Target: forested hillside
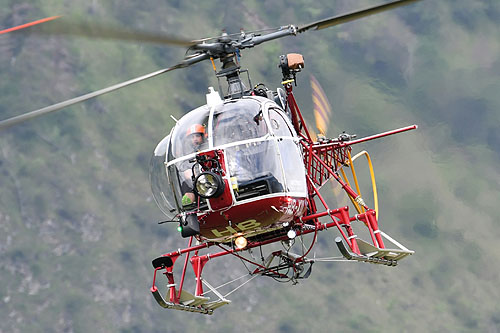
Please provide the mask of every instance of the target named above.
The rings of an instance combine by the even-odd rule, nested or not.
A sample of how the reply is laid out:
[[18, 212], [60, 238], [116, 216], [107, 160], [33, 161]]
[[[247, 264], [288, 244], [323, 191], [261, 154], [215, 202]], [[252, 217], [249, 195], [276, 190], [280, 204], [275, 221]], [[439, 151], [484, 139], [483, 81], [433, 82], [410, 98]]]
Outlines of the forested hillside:
[[[333, 109], [328, 134], [333, 137], [345, 130], [360, 137], [416, 123], [420, 129], [356, 146], [353, 151], [368, 150], [373, 158], [379, 190], [381, 228], [416, 253], [394, 268], [356, 263], [315, 264], [311, 277], [294, 286], [260, 277], [231, 296], [232, 303], [207, 316], [161, 309], [149, 293], [153, 271], [150, 259], [186, 245], [173, 224], [157, 225], [163, 218], [151, 195], [148, 177], [149, 159], [157, 143], [169, 132], [176, 119], [205, 102], [206, 87], [218, 85], [209, 61], [166, 74], [0, 132], [0, 332], [260, 332], [459, 331], [500, 332], [500, 293], [497, 278], [500, 267], [500, 204], [500, 171], [500, 3], [496, 0], [425, 0], [409, 6], [327, 29], [278, 40], [242, 52], [242, 67], [249, 68], [253, 83], [264, 82], [273, 89], [280, 85], [279, 56], [291, 51], [305, 55], [305, 69], [299, 74], [296, 98], [309, 123], [313, 123], [309, 74], [314, 75], [327, 93]], [[174, 65], [183, 58], [185, 49], [152, 44], [60, 36], [9, 33], [0, 35], [0, 120], [11, 117]], [[297, 25], [389, 1], [380, 0], [222, 1], [135, 0], [49, 1], [0, 0], [0, 30], [56, 14], [75, 20], [89, 19], [139, 30], [154, 31], [191, 39], [216, 36], [224, 29], [230, 33], [293, 24]], [[340, 256], [334, 242], [335, 231], [321, 233], [317, 249], [318, 255]], [[210, 261], [211, 269], [233, 277], [242, 270], [240, 261]]]

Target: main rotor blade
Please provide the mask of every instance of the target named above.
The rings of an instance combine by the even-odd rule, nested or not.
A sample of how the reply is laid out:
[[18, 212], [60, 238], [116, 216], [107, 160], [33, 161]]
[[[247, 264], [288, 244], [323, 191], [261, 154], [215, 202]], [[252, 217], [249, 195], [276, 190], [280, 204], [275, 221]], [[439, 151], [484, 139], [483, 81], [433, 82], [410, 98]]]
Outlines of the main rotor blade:
[[0, 34], [4, 34], [10, 32], [16, 31], [42, 23], [51, 21], [56, 19], [60, 17], [61, 16], [54, 16], [50, 17], [38, 20], [24, 24], [14, 27], [6, 29], [0, 31]]
[[[171, 36], [162, 33], [141, 31], [137, 31], [127, 28], [109, 24], [105, 24], [101, 22], [81, 21], [72, 21], [64, 19], [59, 16], [54, 17], [33, 22], [33, 23], [6, 30], [15, 31], [19, 33], [28, 33], [48, 35], [61, 35], [105, 39], [153, 43], [187, 47], [197, 44], [197, 41], [188, 40], [179, 37]], [[43, 22], [49, 22], [36, 28], [28, 29], [24, 29]], [[52, 21], [57, 18], [59, 20]]]
[[143, 76], [108, 87], [94, 92], [90, 93], [68, 100], [46, 107], [4, 120], [0, 122], [0, 130], [13, 125], [23, 122], [27, 120], [53, 112], [74, 104], [85, 101], [92, 98], [108, 93], [127, 86], [159, 75], [186, 66], [183, 62], [172, 67], [163, 69]]
[[421, 0], [401, 0], [373, 7], [358, 11], [353, 12], [346, 14], [325, 19], [301, 26], [297, 27], [297, 32], [300, 33], [304, 32], [310, 29], [318, 30], [349, 22], [355, 20], [371, 15], [378, 13], [396, 8], [402, 6], [408, 5]]

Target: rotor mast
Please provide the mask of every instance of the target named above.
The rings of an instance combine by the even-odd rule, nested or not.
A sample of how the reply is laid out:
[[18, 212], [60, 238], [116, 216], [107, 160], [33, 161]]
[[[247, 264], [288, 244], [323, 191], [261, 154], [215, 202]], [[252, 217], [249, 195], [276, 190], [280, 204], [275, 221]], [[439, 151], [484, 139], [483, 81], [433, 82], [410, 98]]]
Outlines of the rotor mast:
[[[239, 62], [240, 54], [240, 50], [253, 47], [262, 43], [268, 41], [290, 35], [296, 35], [297, 31], [297, 27], [290, 25], [284, 27], [280, 27], [277, 31], [263, 35], [257, 35], [253, 33], [247, 34], [242, 30], [237, 39], [224, 32], [214, 43], [201, 43], [193, 46], [192, 49], [198, 52], [194, 54], [206, 54], [212, 59], [220, 59], [221, 63], [221, 70], [215, 73], [218, 79], [225, 77], [227, 81], [227, 93], [224, 97], [229, 99], [240, 98], [251, 91], [244, 84], [240, 74], [246, 72], [249, 85], [252, 86], [248, 70], [242, 70]], [[219, 80], [219, 86], [221, 91], [223, 90]]]
[[[235, 98], [241, 98], [247, 91], [246, 87], [243, 82], [240, 75], [241, 70], [241, 66], [237, 62], [237, 53], [232, 53], [224, 56], [220, 59], [222, 63], [222, 69], [216, 73], [217, 78], [226, 77], [228, 88], [227, 95], [223, 97], [232, 99]], [[220, 81], [219, 82], [219, 86], [221, 86]], [[221, 87], [219, 91], [222, 91]], [[247, 73], [249, 71], [245, 70]]]

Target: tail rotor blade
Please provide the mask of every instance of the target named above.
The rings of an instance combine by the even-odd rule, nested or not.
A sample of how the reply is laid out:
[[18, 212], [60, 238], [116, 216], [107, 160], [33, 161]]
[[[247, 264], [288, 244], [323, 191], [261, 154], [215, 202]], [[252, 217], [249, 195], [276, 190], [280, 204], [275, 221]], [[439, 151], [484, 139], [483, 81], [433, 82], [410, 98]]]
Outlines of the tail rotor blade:
[[332, 112], [330, 104], [326, 95], [321, 86], [314, 76], [312, 74], [310, 77], [311, 86], [312, 90], [313, 110], [316, 123], [316, 126], [320, 132], [321, 135], [325, 136], [327, 131], [330, 118]]

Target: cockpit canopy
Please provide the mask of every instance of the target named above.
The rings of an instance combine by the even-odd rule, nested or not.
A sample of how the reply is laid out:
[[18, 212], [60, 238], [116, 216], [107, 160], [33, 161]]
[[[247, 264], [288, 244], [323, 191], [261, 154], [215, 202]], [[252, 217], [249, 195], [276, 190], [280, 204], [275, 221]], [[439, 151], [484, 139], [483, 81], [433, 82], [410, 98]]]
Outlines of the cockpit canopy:
[[281, 193], [292, 195], [306, 196], [307, 192], [304, 168], [296, 134], [287, 116], [279, 106], [268, 99], [259, 97], [245, 97], [241, 99], [227, 101], [216, 106], [202, 106], [190, 112], [179, 120], [169, 136], [163, 139], [158, 146], [152, 159], [150, 179], [155, 199], [163, 212], [172, 218], [176, 211], [186, 209], [185, 194], [192, 190], [192, 178], [194, 159], [198, 152], [217, 149], [224, 149], [226, 158], [226, 169], [231, 180], [234, 202], [237, 203], [250, 198]]
[[[261, 108], [261, 102], [253, 98], [230, 101], [214, 108], [212, 114], [210, 108], [206, 105], [192, 111], [186, 115], [180, 120], [172, 131], [171, 142], [172, 142], [168, 157], [169, 161], [206, 149], [216, 147], [233, 142], [240, 141], [262, 137], [269, 133], [266, 123], [263, 119]], [[192, 133], [191, 129], [193, 125], [200, 125], [205, 127], [202, 145], [194, 144], [191, 138]], [[288, 130], [289, 136], [292, 136], [292, 132]]]

